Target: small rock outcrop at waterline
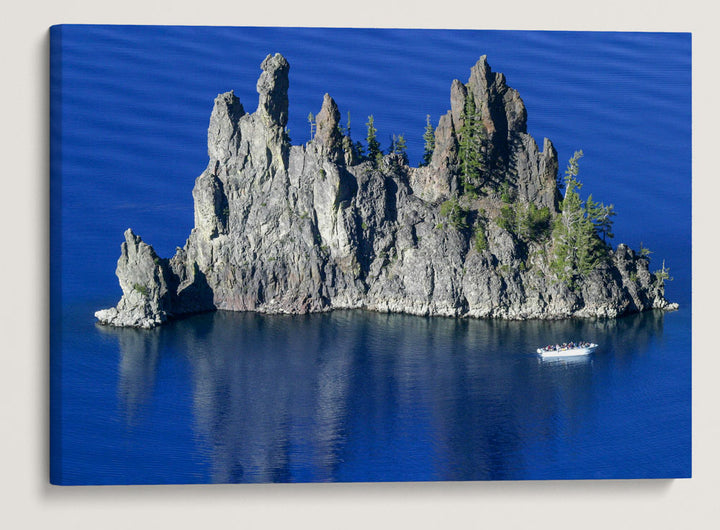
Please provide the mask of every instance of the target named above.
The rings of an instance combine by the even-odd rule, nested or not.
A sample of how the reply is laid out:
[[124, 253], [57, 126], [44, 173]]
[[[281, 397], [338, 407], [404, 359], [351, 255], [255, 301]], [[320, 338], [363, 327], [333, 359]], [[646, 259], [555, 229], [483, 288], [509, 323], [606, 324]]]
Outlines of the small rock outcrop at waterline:
[[507, 85], [504, 75], [492, 72], [484, 55], [472, 69], [468, 83], [452, 82], [450, 111], [439, 119], [426, 166], [410, 167], [402, 150], [373, 157], [365, 156], [342, 127], [336, 102], [326, 93], [316, 118], [314, 138], [304, 145], [291, 145], [287, 134], [289, 63], [279, 54], [265, 58], [257, 85], [259, 105], [250, 115], [232, 91], [216, 96], [208, 130], [208, 166], [194, 183], [194, 226], [184, 246], [169, 260], [161, 257], [128, 228], [116, 272], [124, 293], [117, 307], [96, 312], [99, 322], [119, 326], [153, 327], [179, 315], [216, 309], [273, 313], [302, 313], [354, 308], [428, 315], [512, 319], [616, 316], [656, 308], [675, 309], [664, 297], [664, 276], [649, 271], [649, 258], [621, 244], [614, 248], [600, 241], [599, 233], [590, 235], [602, 255], [583, 257], [586, 267], [578, 272], [558, 258], [559, 243], [553, 226], [558, 226], [563, 196], [557, 182], [558, 156], [551, 142], [545, 138], [541, 151], [526, 129], [526, 109], [518, 93]]

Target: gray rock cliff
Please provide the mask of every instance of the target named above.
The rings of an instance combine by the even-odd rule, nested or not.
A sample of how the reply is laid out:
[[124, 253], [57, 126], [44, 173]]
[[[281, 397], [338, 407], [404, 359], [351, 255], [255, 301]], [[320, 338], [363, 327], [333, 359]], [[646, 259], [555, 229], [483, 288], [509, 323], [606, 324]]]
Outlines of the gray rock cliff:
[[[208, 166], [196, 180], [193, 191], [195, 224], [185, 244], [170, 260], [164, 259], [128, 229], [116, 271], [124, 293], [117, 307], [96, 312], [99, 322], [119, 326], [153, 327], [177, 315], [218, 309], [278, 313], [301, 313], [353, 308], [430, 315], [507, 318], [615, 317], [630, 312], [677, 307], [664, 299], [663, 281], [648, 271], [648, 260], [622, 244], [610, 251], [607, 259], [572, 289], [557, 279], [548, 262], [553, 240], [526, 241], [494, 222], [502, 207], [499, 185], [508, 186], [519, 204], [547, 207], [554, 217], [558, 215], [557, 154], [551, 142], [545, 138], [541, 151], [526, 130], [526, 111], [520, 95], [506, 84], [504, 75], [492, 72], [484, 55], [472, 69], [468, 83], [452, 82], [450, 111], [439, 119], [432, 162], [426, 167], [408, 167], [399, 155], [385, 155], [381, 163], [360, 159], [339, 129], [340, 114], [334, 100], [326, 93], [317, 116], [317, 134], [306, 145], [291, 145], [287, 135], [289, 64], [280, 54], [265, 58], [257, 85], [259, 100], [256, 112], [248, 114], [232, 91], [216, 96], [208, 130]], [[458, 136], [462, 126], [464, 101], [472, 92], [486, 130], [487, 188], [479, 197], [460, 196], [457, 172]], [[459, 199], [471, 223], [483, 221], [486, 246], [477, 246], [471, 226], [453, 226], [442, 212], [443, 202]]]

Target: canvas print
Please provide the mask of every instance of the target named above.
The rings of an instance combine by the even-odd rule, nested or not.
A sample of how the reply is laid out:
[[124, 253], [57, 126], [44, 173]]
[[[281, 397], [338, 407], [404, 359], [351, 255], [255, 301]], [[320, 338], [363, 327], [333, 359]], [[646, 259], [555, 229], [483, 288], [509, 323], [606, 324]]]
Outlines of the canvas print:
[[335, 482], [661, 478], [691, 477], [691, 35], [683, 33], [626, 33], [63, 25], [51, 27], [51, 483], [62, 485], [273, 482]]

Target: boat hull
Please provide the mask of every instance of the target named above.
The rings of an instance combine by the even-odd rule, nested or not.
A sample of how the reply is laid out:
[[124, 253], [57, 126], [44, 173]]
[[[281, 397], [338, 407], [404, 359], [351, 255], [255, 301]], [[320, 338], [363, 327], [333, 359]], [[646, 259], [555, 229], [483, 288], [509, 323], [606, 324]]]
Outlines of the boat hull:
[[592, 344], [586, 347], [570, 348], [555, 350], [545, 350], [541, 348], [537, 349], [537, 353], [541, 355], [543, 358], [558, 357], [562, 357], [585, 356], [590, 354], [597, 348], [597, 344]]

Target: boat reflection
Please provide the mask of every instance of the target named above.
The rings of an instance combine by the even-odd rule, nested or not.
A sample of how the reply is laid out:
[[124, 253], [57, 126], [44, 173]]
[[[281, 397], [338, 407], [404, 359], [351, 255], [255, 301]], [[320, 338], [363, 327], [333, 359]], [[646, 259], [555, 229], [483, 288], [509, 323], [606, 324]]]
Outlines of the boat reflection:
[[541, 355], [537, 355], [538, 364], [543, 365], [548, 365], [553, 366], [557, 365], [564, 366], [568, 366], [590, 364], [592, 363], [592, 359], [591, 355], [568, 356], [564, 357], [560, 356], [556, 357], [544, 357]]

